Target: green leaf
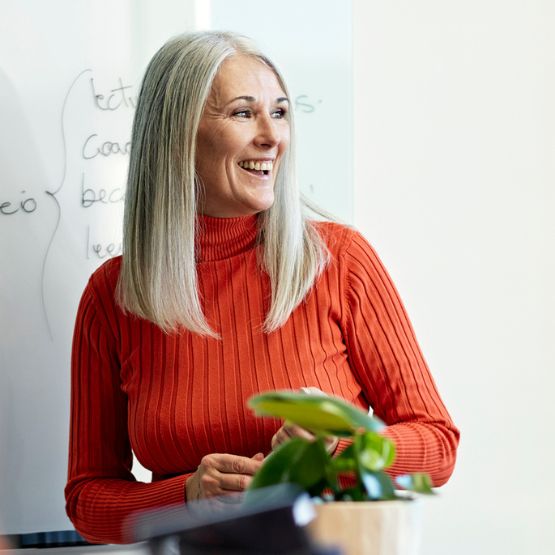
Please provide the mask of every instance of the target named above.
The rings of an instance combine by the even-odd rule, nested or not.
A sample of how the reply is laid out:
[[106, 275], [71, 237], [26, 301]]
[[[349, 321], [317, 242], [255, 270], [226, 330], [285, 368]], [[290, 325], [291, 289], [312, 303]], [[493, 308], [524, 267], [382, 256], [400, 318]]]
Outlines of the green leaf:
[[326, 469], [331, 459], [326, 449], [322, 438], [319, 438], [314, 441], [308, 442], [305, 446], [304, 451], [300, 453], [290, 471], [290, 481], [299, 485], [304, 488], [309, 489], [316, 485], [320, 487], [319, 484], [326, 477]]
[[369, 500], [387, 500], [396, 498], [394, 486], [390, 477], [382, 471], [375, 472], [368, 471], [361, 469], [360, 477], [366, 491]]
[[428, 473], [411, 473], [413, 474], [408, 474], [397, 476], [395, 480], [399, 486], [406, 490], [422, 494], [434, 495], [435, 493], [432, 488], [432, 483]]
[[354, 472], [358, 469], [357, 463], [355, 457], [355, 453], [354, 446], [351, 444], [338, 455], [332, 458], [330, 464], [330, 468], [335, 474], [339, 473]]
[[361, 410], [347, 402], [335, 397], [313, 395], [288, 391], [274, 391], [255, 396], [249, 399], [248, 404], [257, 415], [279, 417], [294, 423], [317, 434], [343, 436], [349, 436], [361, 428], [369, 431], [378, 432], [384, 428], [384, 424], [378, 419], [370, 416]]
[[334, 472], [341, 473], [347, 472], [356, 471], [357, 467], [356, 462], [352, 459], [345, 458], [341, 458], [337, 457], [337, 458], [332, 459], [331, 466]]
[[249, 489], [256, 489], [282, 483], [296, 483], [302, 488], [308, 490], [321, 482], [325, 477], [326, 467], [330, 458], [321, 439], [310, 441], [303, 438], [295, 437], [283, 444], [267, 457], [262, 466], [252, 479]]
[[394, 461], [396, 452], [394, 443], [388, 438], [372, 432], [367, 432], [358, 435], [355, 439], [358, 456], [361, 466], [370, 471], [379, 471], [389, 467]]
[[283, 444], [269, 455], [265, 460], [262, 466], [254, 476], [248, 489], [256, 489], [290, 481], [289, 476], [291, 462], [297, 456], [299, 449], [303, 449], [303, 444], [308, 441], [301, 438], [292, 438], [291, 440]]

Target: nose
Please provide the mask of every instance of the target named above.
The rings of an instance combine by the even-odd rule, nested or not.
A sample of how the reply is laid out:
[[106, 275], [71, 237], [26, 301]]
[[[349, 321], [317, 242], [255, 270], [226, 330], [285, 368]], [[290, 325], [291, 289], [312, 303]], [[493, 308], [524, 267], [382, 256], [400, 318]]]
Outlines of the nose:
[[278, 121], [271, 117], [270, 114], [261, 114], [257, 119], [257, 130], [255, 140], [256, 145], [261, 148], [272, 148], [278, 145], [280, 141], [280, 135], [276, 125]]

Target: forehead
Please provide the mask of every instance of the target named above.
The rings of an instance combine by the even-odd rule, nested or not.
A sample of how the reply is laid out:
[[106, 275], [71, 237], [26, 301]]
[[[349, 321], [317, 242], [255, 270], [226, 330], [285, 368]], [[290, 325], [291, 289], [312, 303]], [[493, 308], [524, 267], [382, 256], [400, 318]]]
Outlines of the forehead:
[[219, 102], [225, 102], [239, 96], [267, 97], [273, 99], [286, 96], [274, 71], [260, 60], [252, 56], [234, 55], [223, 62], [213, 82], [211, 96]]

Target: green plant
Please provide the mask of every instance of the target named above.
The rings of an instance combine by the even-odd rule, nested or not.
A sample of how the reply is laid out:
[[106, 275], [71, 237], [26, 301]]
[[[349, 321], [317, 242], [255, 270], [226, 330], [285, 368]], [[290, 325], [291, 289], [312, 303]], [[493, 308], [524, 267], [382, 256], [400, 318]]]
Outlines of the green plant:
[[[338, 398], [285, 391], [274, 391], [252, 397], [247, 403], [257, 415], [283, 418], [288, 423], [294, 423], [312, 432], [316, 436], [313, 441], [295, 436], [281, 445], [267, 457], [262, 467], [254, 477], [249, 490], [284, 483], [295, 483], [312, 496], [320, 497], [325, 500], [351, 500], [355, 501], [396, 499], [400, 497], [392, 480], [385, 470], [391, 466], [395, 458], [395, 446], [393, 442], [379, 433], [385, 426], [378, 418], [368, 415], [356, 407]], [[405, 490], [428, 494], [433, 493], [429, 476], [423, 472], [396, 477], [397, 485]], [[337, 456], [331, 456], [326, 449], [324, 439], [329, 436], [336, 436], [351, 439], [351, 444]]]

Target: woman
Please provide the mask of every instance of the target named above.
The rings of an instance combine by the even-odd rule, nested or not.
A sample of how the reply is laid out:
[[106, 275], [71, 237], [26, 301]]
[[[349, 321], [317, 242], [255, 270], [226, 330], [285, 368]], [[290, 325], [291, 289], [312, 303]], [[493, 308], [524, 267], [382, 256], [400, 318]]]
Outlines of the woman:
[[[91, 542], [126, 542], [123, 522], [132, 512], [243, 490], [262, 463], [263, 456], [290, 434], [307, 434], [301, 429], [282, 429], [279, 422], [255, 417], [245, 406], [250, 395], [266, 390], [311, 387], [348, 399], [366, 410], [370, 406], [388, 425], [385, 433], [397, 443], [398, 457], [392, 472], [428, 471], [437, 487], [449, 478], [454, 464], [458, 433], [438, 395], [396, 291], [373, 250], [358, 233], [342, 225], [310, 222], [303, 214], [293, 170], [293, 118], [285, 83], [271, 62], [243, 37], [222, 33], [199, 33], [171, 39], [154, 57], [145, 74], [134, 121], [125, 215], [123, 257], [110, 260], [93, 274], [83, 294], [76, 321], [72, 359], [72, 402], [67, 512], [78, 530]], [[131, 472], [132, 450], [154, 477], [151, 484], [136, 482]], [[346, 444], [330, 440], [329, 450], [342, 450]]]

